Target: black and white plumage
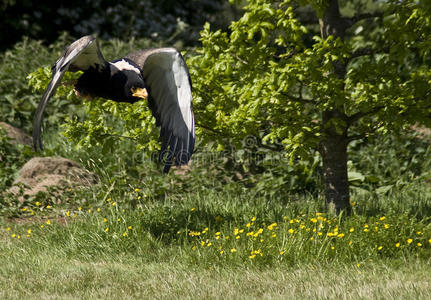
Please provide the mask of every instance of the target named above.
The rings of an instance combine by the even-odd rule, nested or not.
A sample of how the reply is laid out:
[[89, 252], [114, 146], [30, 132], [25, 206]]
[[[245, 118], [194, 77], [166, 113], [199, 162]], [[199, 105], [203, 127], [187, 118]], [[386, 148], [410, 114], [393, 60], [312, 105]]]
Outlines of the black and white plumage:
[[35, 150], [42, 149], [41, 128], [43, 113], [49, 99], [54, 94], [66, 71], [75, 72], [79, 70], [84, 72], [80, 77], [75, 85], [75, 92], [78, 96], [86, 98], [100, 97], [116, 101], [133, 103], [147, 97], [149, 106], [156, 120], [156, 125], [161, 127], [161, 139], [162, 145], [158, 161], [165, 161], [164, 172], [168, 172], [172, 164], [181, 165], [188, 163], [193, 152], [195, 139], [194, 118], [192, 107], [191, 81], [186, 64], [180, 53], [175, 48], [160, 48], [137, 51], [130, 54], [123, 58], [110, 62], [105, 61], [95, 38], [86, 35], [68, 46], [63, 56], [59, 58], [52, 68], [52, 79], [45, 92], [35, 114], [33, 130], [33, 142]]

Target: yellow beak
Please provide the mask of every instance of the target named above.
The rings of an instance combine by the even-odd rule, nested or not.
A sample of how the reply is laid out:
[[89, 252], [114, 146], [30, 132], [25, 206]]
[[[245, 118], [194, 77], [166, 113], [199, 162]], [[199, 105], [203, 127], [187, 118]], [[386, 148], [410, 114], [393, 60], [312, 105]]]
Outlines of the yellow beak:
[[144, 88], [133, 88], [131, 89], [132, 95], [132, 96], [140, 98], [145, 99], [148, 97], [148, 93], [146, 89]]

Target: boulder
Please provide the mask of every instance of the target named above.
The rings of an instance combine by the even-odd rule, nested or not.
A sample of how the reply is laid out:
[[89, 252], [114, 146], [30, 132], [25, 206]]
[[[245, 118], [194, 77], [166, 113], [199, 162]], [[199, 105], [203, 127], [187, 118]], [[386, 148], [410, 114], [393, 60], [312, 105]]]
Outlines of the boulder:
[[11, 140], [12, 143], [24, 144], [25, 145], [32, 146], [32, 138], [22, 130], [4, 122], [0, 122], [0, 127], [1, 127], [5, 130], [7, 135]]
[[[60, 193], [67, 188], [75, 188], [85, 186], [90, 186], [95, 184], [99, 181], [97, 175], [86, 170], [78, 163], [68, 159], [59, 157], [35, 157], [30, 160], [20, 169], [18, 177], [13, 184], [17, 184], [21, 183], [25, 185], [24, 195], [32, 196], [41, 191], [47, 191], [47, 187], [56, 187], [56, 193]], [[17, 194], [19, 190], [19, 186], [14, 186], [8, 191]]]

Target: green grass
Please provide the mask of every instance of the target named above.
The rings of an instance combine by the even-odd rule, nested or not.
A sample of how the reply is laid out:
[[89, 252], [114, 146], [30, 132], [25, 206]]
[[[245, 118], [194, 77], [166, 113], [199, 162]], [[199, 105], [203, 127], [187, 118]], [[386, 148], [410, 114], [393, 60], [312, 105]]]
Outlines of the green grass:
[[[335, 218], [321, 213], [322, 205], [310, 196], [291, 202], [278, 199], [251, 198], [246, 192], [235, 194], [231, 191], [216, 191], [193, 195], [170, 195], [163, 199], [145, 198], [141, 189], [130, 185], [128, 198], [120, 198], [115, 192], [103, 202], [83, 199], [79, 202], [54, 204], [27, 202], [20, 218], [3, 218], [0, 224], [0, 298], [165, 298], [281, 298], [291, 297], [308, 299], [325, 298], [375, 298], [392, 299], [397, 298], [426, 299], [431, 291], [431, 280], [429, 276], [431, 245], [431, 226], [428, 218], [399, 212], [395, 203], [414, 202], [414, 197], [406, 198], [406, 194], [391, 195], [374, 204], [378, 210], [365, 216], [364, 211], [372, 212], [372, 198], [356, 197], [353, 217]], [[427, 207], [431, 199], [424, 197], [416, 203], [421, 208]], [[132, 205], [131, 198], [140, 199]], [[386, 210], [389, 214], [377, 214]]]

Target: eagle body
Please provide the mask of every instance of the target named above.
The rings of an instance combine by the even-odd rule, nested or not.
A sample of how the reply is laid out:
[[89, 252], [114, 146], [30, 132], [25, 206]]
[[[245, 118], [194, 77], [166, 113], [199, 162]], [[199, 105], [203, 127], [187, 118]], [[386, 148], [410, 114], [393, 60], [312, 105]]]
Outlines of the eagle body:
[[159, 48], [136, 51], [122, 58], [109, 62], [105, 61], [94, 37], [85, 36], [71, 44], [52, 67], [52, 80], [48, 85], [35, 114], [33, 130], [33, 141], [35, 149], [42, 148], [41, 131], [43, 112], [49, 99], [54, 93], [66, 71], [76, 72], [80, 70], [84, 73], [79, 77], [74, 87], [77, 96], [89, 99], [99, 97], [119, 102], [133, 103], [146, 98], [156, 120], [156, 125], [160, 127], [161, 149], [158, 160], [164, 162], [164, 172], [168, 172], [172, 164], [179, 165], [187, 164], [193, 152], [195, 140], [194, 117], [192, 109], [191, 81], [186, 64], [180, 53], [175, 48]]

